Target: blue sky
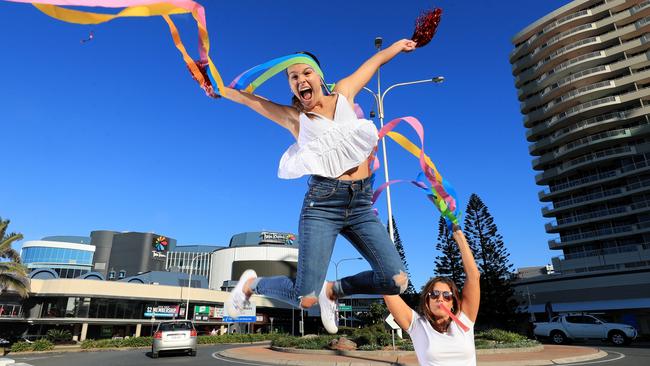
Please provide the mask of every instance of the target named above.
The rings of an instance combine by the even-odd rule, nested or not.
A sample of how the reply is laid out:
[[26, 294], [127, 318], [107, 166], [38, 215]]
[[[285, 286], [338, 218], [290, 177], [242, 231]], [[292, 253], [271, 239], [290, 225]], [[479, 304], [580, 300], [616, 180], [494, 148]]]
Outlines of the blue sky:
[[[271, 230], [297, 232], [297, 220], [307, 179], [283, 180], [276, 177], [279, 158], [293, 140], [289, 133], [238, 104], [206, 98], [189, 75], [161, 18], [122, 19], [96, 26], [68, 24], [47, 17], [29, 5], [0, 1], [0, 29], [4, 51], [0, 61], [0, 122], [2, 127], [3, 177], [0, 181], [0, 216], [12, 220], [10, 230], [23, 233], [26, 241], [52, 235], [89, 235], [91, 230], [152, 231], [174, 237], [181, 244], [226, 245], [233, 234], [246, 231]], [[244, 70], [268, 59], [306, 49], [318, 55], [329, 83], [346, 76], [374, 52], [373, 39], [381, 35], [386, 45], [412, 34], [414, 18], [427, 7], [438, 6], [445, 12], [433, 42], [409, 54], [399, 55], [382, 69], [382, 86], [443, 75], [446, 83], [411, 86], [393, 90], [385, 100], [386, 119], [413, 115], [425, 124], [425, 148], [445, 178], [455, 186], [463, 208], [471, 193], [477, 193], [489, 207], [516, 267], [543, 265], [561, 253], [549, 250], [541, 210], [535, 182], [508, 56], [513, 35], [538, 18], [569, 2], [556, 0], [486, 1], [329, 1], [325, 7], [312, 2], [242, 0], [238, 1], [204, 1], [212, 46], [211, 57], [227, 82]], [[415, 286], [419, 288], [433, 273], [439, 214], [418, 188], [398, 184], [393, 190], [393, 208]], [[418, 174], [418, 162], [393, 142], [388, 143], [390, 178], [412, 179]], [[285, 79], [278, 75], [256, 92], [278, 102], [289, 103], [290, 92]], [[190, 16], [174, 16], [188, 49], [196, 51], [196, 28]], [[359, 256], [342, 237], [338, 242], [332, 260]], [[370, 268], [363, 261], [340, 263], [339, 276]], [[366, 111], [373, 109], [371, 95], [361, 94], [356, 99]], [[382, 221], [386, 223], [386, 206], [383, 197], [377, 204]], [[397, 130], [416, 139], [405, 125]], [[82, 44], [92, 30], [95, 39]], [[334, 278], [334, 266], [330, 264], [329, 278]]]

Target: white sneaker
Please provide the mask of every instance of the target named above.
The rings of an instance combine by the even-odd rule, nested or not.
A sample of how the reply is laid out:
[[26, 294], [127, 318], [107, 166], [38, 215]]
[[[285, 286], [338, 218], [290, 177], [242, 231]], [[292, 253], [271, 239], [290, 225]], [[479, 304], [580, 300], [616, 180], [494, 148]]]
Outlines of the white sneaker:
[[243, 291], [244, 286], [247, 281], [252, 278], [258, 277], [255, 271], [250, 269], [245, 271], [240, 277], [238, 283], [230, 294], [230, 299], [225, 304], [226, 311], [227, 315], [233, 318], [238, 318], [246, 307], [250, 305], [249, 299], [246, 296]]
[[336, 302], [332, 300], [328, 297], [326, 293], [326, 288], [328, 283], [329, 282], [325, 281], [321, 290], [318, 298], [319, 302], [321, 318], [322, 323], [328, 333], [332, 334], [336, 334], [338, 332], [337, 319], [337, 313]]

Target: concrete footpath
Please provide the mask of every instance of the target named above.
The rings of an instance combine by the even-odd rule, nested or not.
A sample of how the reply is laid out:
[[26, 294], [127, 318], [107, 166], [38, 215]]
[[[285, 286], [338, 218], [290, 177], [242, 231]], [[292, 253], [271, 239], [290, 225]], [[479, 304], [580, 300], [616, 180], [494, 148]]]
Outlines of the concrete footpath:
[[[218, 353], [223, 357], [237, 360], [282, 365], [338, 365], [355, 366], [378, 365], [395, 365], [414, 366], [419, 365], [414, 352], [400, 351], [396, 352], [386, 351], [352, 351], [346, 352], [301, 350], [272, 348], [267, 345], [258, 345], [245, 347], [232, 348]], [[487, 366], [494, 366], [498, 365], [509, 366], [538, 365], [549, 365], [592, 360], [604, 357], [608, 354], [594, 347], [543, 345], [529, 349], [477, 350], [478, 365]]]

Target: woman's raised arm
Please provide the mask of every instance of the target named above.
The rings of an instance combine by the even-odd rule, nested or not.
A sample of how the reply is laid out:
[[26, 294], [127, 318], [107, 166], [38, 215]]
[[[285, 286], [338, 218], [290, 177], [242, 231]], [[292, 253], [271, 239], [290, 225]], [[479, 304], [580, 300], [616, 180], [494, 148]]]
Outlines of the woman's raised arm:
[[370, 80], [380, 66], [388, 62], [398, 54], [402, 52], [409, 52], [415, 50], [416, 42], [411, 40], [403, 39], [394, 43], [389, 47], [378, 52], [366, 61], [351, 75], [337, 82], [334, 91], [341, 93], [352, 103], [356, 95]]
[[403, 301], [399, 295], [384, 295], [383, 297], [389, 311], [393, 316], [397, 324], [405, 331], [409, 328], [413, 318], [412, 309]]
[[254, 111], [276, 123], [290, 131], [293, 136], [297, 139], [299, 130], [299, 113], [294, 107], [278, 104], [257, 95], [244, 92], [234, 89], [226, 87], [222, 97], [237, 103], [242, 104], [250, 108]]
[[474, 259], [473, 255], [464, 235], [464, 234], [457, 225], [454, 225], [452, 234], [458, 246], [461, 256], [466, 277], [466, 279], [462, 291], [462, 310], [472, 322], [475, 322], [478, 313], [480, 301], [480, 273]]

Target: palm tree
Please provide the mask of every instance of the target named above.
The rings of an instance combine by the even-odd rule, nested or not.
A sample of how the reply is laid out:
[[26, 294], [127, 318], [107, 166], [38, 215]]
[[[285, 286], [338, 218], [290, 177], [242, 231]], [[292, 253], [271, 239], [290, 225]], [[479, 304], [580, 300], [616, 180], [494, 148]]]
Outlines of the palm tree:
[[16, 292], [23, 298], [28, 297], [29, 289], [29, 280], [27, 276], [27, 268], [21, 263], [20, 254], [11, 247], [12, 243], [23, 239], [23, 235], [18, 233], [12, 233], [6, 234], [7, 228], [11, 220], [3, 220], [0, 217], [0, 293], [3, 293], [10, 289]]

